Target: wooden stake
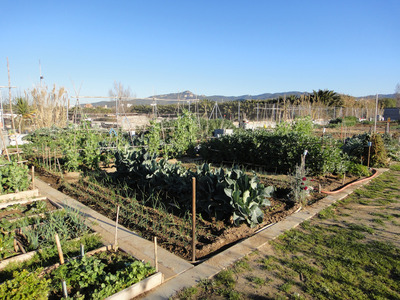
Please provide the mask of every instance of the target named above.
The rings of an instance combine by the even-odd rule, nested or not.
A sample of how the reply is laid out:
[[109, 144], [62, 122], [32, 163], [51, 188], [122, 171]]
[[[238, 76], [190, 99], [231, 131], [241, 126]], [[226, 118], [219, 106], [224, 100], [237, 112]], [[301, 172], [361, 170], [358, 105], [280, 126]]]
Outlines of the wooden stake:
[[16, 239], [14, 239], [15, 242], [18, 246], [23, 254], [27, 253], [26, 252], [22, 244]]
[[154, 237], [154, 261], [156, 272], [158, 272], [158, 260], [157, 245], [157, 237]]
[[35, 187], [34, 175], [35, 171], [34, 168], [36, 167], [32, 166], [32, 171], [31, 175], [32, 179], [32, 189], [36, 188]]
[[120, 207], [118, 204], [117, 209], [116, 221], [115, 226], [115, 235], [114, 250], [117, 251], [118, 249], [118, 243], [117, 239], [118, 229], [118, 223], [119, 213]]
[[56, 244], [59, 256], [61, 266], [63, 263], [64, 265], [64, 258], [61, 246], [60, 240], [58, 234], [55, 234], [55, 236]]
[[192, 177], [192, 262], [195, 262], [196, 258], [195, 248], [196, 242], [196, 178], [194, 177]]

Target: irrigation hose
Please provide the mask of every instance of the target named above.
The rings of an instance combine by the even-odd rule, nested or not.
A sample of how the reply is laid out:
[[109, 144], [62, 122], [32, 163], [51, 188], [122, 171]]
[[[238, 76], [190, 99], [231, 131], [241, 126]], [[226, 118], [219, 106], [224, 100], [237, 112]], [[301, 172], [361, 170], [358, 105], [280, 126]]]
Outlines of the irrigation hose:
[[376, 169], [372, 169], [372, 171], [375, 173], [369, 177], [359, 180], [356, 181], [348, 184], [344, 186], [338, 190], [332, 191], [325, 191], [321, 190], [320, 192], [322, 193], [329, 194], [334, 194], [338, 193], [351, 186], [368, 180], [372, 179], [378, 175], [378, 171]]

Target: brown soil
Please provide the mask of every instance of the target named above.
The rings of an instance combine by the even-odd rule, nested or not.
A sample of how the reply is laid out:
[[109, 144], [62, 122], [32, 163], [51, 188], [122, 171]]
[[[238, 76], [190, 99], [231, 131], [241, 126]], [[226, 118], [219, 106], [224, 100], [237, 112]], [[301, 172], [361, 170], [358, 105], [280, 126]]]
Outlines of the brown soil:
[[[137, 204], [134, 209], [120, 211], [120, 224], [138, 233], [143, 237], [150, 240], [156, 235], [160, 245], [167, 250], [188, 260], [192, 258], [191, 249], [191, 226], [181, 218], [165, 212], [161, 212], [150, 207]], [[222, 222], [210, 222], [203, 220], [198, 220], [197, 232], [196, 257], [201, 260], [222, 250], [239, 241], [252, 235], [262, 228], [272, 223], [278, 222], [298, 209], [300, 207], [283, 200], [284, 194], [281, 199], [271, 199], [271, 206], [264, 210], [264, 222], [255, 227], [251, 228], [246, 224], [236, 227], [231, 224]], [[122, 201], [127, 205], [132, 203], [129, 199], [119, 197], [111, 199], [111, 191], [83, 180], [78, 183], [75, 177], [62, 185], [61, 178], [54, 174], [38, 169], [39, 178], [56, 188], [95, 210], [112, 219], [116, 217], [115, 206]], [[339, 178], [333, 176], [319, 177], [313, 183], [317, 192], [319, 183], [324, 190], [334, 190], [346, 183], [354, 181], [356, 177]], [[309, 199], [310, 204], [326, 196], [314, 191]], [[266, 184], [276, 184], [276, 176], [269, 176], [261, 180]], [[282, 175], [278, 175], [280, 182], [284, 182]], [[147, 221], [142, 221], [144, 214]]]

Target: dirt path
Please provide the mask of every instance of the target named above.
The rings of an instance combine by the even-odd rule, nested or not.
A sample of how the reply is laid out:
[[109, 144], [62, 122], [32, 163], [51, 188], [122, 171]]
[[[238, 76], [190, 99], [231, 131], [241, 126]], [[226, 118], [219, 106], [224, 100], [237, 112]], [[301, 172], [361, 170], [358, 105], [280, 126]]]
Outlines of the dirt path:
[[275, 241], [263, 247], [216, 276], [213, 280], [207, 280], [192, 288], [187, 289], [172, 299], [356, 299], [383, 298], [400, 299], [400, 169], [398, 165], [335, 205], [321, 212], [318, 216], [302, 224], [299, 228], [290, 231]]

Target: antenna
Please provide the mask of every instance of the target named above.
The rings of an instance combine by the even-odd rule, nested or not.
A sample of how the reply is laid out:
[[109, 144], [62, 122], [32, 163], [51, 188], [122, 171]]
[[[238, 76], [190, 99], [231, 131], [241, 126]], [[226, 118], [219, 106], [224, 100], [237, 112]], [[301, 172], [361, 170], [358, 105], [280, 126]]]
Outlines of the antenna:
[[42, 76], [41, 69], [41, 62], [39, 58], [39, 67], [40, 81], [40, 86], [42, 86], [42, 81], [44, 77]]

